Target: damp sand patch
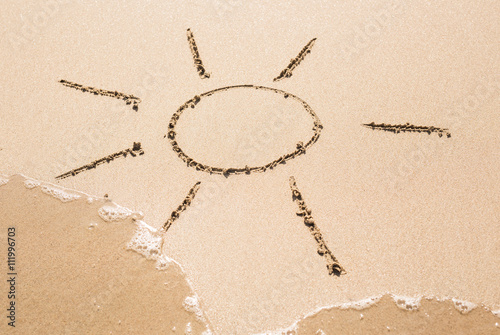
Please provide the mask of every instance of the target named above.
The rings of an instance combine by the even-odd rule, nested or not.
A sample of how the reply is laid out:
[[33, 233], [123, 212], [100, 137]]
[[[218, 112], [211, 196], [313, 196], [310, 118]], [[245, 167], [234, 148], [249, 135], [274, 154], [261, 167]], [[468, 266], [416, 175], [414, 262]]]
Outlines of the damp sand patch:
[[[210, 333], [208, 321], [202, 311], [202, 303], [197, 300], [193, 308], [186, 310], [186, 301], [190, 302], [195, 295], [179, 264], [161, 253], [159, 247], [159, 233], [141, 220], [142, 214], [119, 206], [105, 198], [92, 197], [86, 194], [27, 178], [15, 174], [1, 187], [0, 196], [2, 211], [1, 230], [6, 232], [8, 227], [15, 227], [18, 244], [18, 275], [23, 284], [19, 285], [16, 303], [19, 308], [16, 329], [26, 334], [43, 332], [58, 333], [141, 333], [146, 329], [152, 333], [172, 333], [174, 329], [185, 329], [188, 323], [193, 334]], [[3, 306], [7, 303], [7, 294], [0, 297]], [[2, 333], [6, 331], [6, 323], [2, 322], [0, 328]], [[6, 243], [4, 233], [1, 242]]]
[[[350, 303], [321, 308], [303, 317], [289, 327], [262, 333], [267, 335], [346, 334], [424, 334], [497, 334], [500, 330], [500, 319], [491, 312], [489, 308], [483, 305], [465, 314], [456, 305], [457, 299], [449, 298], [423, 297], [407, 297], [385, 294], [386, 295], [365, 299]], [[462, 304], [471, 305], [470, 301]]]

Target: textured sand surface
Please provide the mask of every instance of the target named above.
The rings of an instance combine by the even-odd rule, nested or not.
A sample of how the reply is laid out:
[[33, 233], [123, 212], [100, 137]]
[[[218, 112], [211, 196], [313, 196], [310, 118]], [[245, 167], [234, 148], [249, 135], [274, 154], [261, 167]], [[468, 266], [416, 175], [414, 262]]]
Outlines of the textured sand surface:
[[[10, 333], [64, 334], [95, 333], [116, 333], [211, 334], [203, 307], [178, 264], [166, 257], [158, 257], [155, 263], [150, 256], [161, 256], [152, 249], [138, 247], [138, 232], [144, 232], [144, 223], [139, 220], [143, 213], [130, 211], [105, 199], [97, 198], [18, 175], [10, 178], [0, 176], [1, 230], [15, 232], [7, 242], [7, 233], [3, 234], [0, 242], [6, 245], [14, 241], [14, 261], [9, 261], [9, 266], [13, 266], [15, 282], [6, 287], [14, 297], [3, 295], [0, 300], [4, 307], [14, 300], [14, 323], [11, 318], [1, 325], [1, 330]], [[397, 334], [498, 334], [500, 330], [500, 311], [481, 304], [447, 298], [384, 295], [322, 308], [307, 314], [285, 329], [276, 329], [265, 334], [381, 334], [389, 332]], [[150, 237], [157, 241], [152, 229]], [[11, 274], [7, 274], [4, 279], [11, 280]], [[16, 327], [8, 326], [8, 321]]]
[[[356, 4], [309, 1], [271, 3], [217, 0], [206, 2], [96, 2], [56, 1], [8, 2], [0, 14], [3, 27], [1, 46], [0, 171], [8, 175], [19, 173], [92, 194], [107, 195], [122, 206], [145, 212], [144, 221], [158, 229], [177, 207], [195, 182], [202, 181], [194, 203], [166, 233], [165, 254], [182, 264], [215, 331], [222, 334], [259, 332], [286, 327], [317, 308], [389, 293], [410, 296], [453, 297], [500, 309], [500, 249], [499, 200], [500, 58], [498, 1], [439, 3], [372, 1]], [[302, 155], [263, 173], [225, 177], [194, 170], [179, 158], [166, 138], [170, 117], [180, 106], [197, 95], [221, 87], [244, 84], [261, 85], [287, 91], [305, 100], [325, 126], [318, 141]], [[297, 143], [311, 137], [313, 123], [302, 107], [274, 94], [235, 90], [205, 99], [179, 119], [178, 140], [182, 148], [200, 162], [223, 166], [264, 164], [294, 149]], [[340, 277], [329, 276], [324, 259], [316, 254], [317, 246], [294, 205], [288, 181], [293, 175], [329, 248], [348, 273]], [[422, 133], [394, 133], [368, 129], [361, 125], [369, 122], [449, 128], [451, 137]], [[130, 147], [135, 142], [142, 143], [143, 156], [121, 158], [59, 181], [54, 177]], [[140, 97], [137, 111], [120, 99], [75, 90], [58, 83], [62, 79], [101, 89]], [[272, 82], [314, 37], [315, 44], [289, 77]], [[200, 79], [186, 35], [190, 27], [209, 79]]]
[[[7, 246], [7, 228], [15, 228], [16, 279], [14, 292], [16, 299], [8, 299], [7, 294], [2, 294], [0, 300], [3, 306], [8, 306], [11, 301], [15, 301], [16, 320], [14, 329], [3, 320], [0, 326], [1, 332], [24, 334], [72, 334], [91, 333], [95, 334], [126, 333], [170, 334], [176, 329], [181, 333], [189, 326], [196, 335], [208, 330], [204, 315], [185, 307], [187, 297], [196, 297], [179, 266], [174, 263], [168, 263], [163, 270], [158, 270], [153, 261], [127, 247], [139, 226], [131, 218], [107, 222], [98, 214], [100, 208], [116, 208], [113, 204], [103, 199], [94, 199], [90, 205], [85, 195], [70, 193], [79, 197], [62, 204], [61, 198], [52, 197], [43, 192], [43, 185], [28, 189], [21, 176], [14, 176], [10, 182], [2, 186], [0, 191], [1, 217], [0, 224], [2, 245]], [[2, 282], [6, 281], [6, 274], [2, 273]]]
[[387, 295], [379, 299], [377, 303], [366, 309], [340, 307], [321, 310], [299, 322], [281, 333], [298, 334], [315, 334], [319, 335], [330, 334], [467, 334], [498, 334], [500, 330], [500, 325], [497, 317], [483, 308], [476, 308], [471, 311], [457, 310], [457, 306], [460, 302], [455, 302], [451, 300], [442, 301], [428, 298], [421, 299], [417, 304], [402, 304], [402, 299]]

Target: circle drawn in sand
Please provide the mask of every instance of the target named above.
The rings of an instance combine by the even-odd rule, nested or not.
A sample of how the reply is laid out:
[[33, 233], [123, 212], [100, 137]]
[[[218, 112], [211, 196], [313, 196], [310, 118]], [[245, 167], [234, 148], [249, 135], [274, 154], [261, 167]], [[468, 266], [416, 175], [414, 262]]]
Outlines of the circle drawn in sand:
[[[290, 93], [277, 89], [263, 86], [249, 85], [236, 85], [219, 88], [209, 91], [196, 96], [185, 103], [172, 115], [169, 125], [168, 137], [174, 151], [189, 166], [201, 171], [228, 176], [232, 174], [249, 174], [252, 172], [264, 172], [268, 169], [272, 169], [279, 164], [284, 164], [285, 162], [305, 153], [307, 149], [317, 141], [320, 135], [323, 125], [311, 107], [302, 99]], [[195, 108], [202, 98], [208, 97], [218, 93], [222, 93], [237, 88], [245, 88], [257, 90], [262, 90], [279, 94], [288, 99], [292, 99], [298, 101], [313, 120], [313, 128], [314, 134], [306, 143], [302, 142], [298, 142], [295, 151], [288, 153], [264, 165], [253, 167], [247, 165], [244, 167], [216, 167], [207, 165], [199, 162], [185, 153], [180, 147], [176, 140], [176, 134], [175, 127], [180, 117], [185, 110], [189, 108]]]

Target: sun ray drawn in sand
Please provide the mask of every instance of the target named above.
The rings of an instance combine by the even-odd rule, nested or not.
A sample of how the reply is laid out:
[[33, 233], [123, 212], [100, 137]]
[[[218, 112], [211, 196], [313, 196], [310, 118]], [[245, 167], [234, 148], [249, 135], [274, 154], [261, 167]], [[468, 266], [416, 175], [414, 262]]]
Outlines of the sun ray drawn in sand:
[[62, 79], [58, 82], [63, 85], [83, 92], [88, 92], [97, 95], [105, 96], [123, 100], [125, 101], [127, 105], [132, 104], [135, 111], [138, 111], [138, 105], [141, 101], [141, 99], [133, 95], [121, 93], [121, 92], [107, 90], [99, 89], [89, 86], [85, 86]]
[[82, 172], [90, 169], [94, 169], [98, 166], [105, 163], [109, 163], [115, 159], [122, 156], [126, 158], [129, 153], [133, 157], [139, 156], [145, 154], [142, 148], [140, 142], [134, 142], [133, 147], [115, 153], [94, 161], [93, 162], [75, 169], [71, 170], [56, 177], [56, 179], [63, 179], [68, 177], [73, 176]]
[[392, 125], [383, 123], [379, 124], [372, 122], [368, 124], [362, 124], [366, 127], [375, 130], [381, 130], [396, 133], [398, 134], [402, 132], [415, 132], [422, 133], [424, 132], [429, 134], [433, 133], [437, 133], [440, 138], [444, 135], [448, 138], [452, 136], [448, 129], [431, 126], [416, 126], [409, 123], [404, 124]]
[[210, 73], [207, 72], [200, 57], [199, 51], [195, 41], [194, 36], [190, 29], [188, 27], [187, 32], [187, 38], [191, 51], [193, 57], [194, 65], [201, 79], [206, 79], [210, 78]]
[[273, 79], [274, 82], [279, 81], [286, 78], [290, 78], [292, 75], [293, 70], [303, 61], [306, 55], [310, 53], [313, 46], [317, 38], [313, 38], [310, 42], [308, 42], [306, 46], [303, 47], [303, 48], [295, 58], [291, 59], [291, 60], [289, 64], [277, 77]]

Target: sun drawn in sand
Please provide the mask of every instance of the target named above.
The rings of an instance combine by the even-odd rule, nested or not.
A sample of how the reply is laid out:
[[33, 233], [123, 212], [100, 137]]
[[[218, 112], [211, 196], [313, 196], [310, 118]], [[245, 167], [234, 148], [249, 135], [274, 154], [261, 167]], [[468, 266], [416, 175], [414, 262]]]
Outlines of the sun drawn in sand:
[[[279, 89], [264, 86], [250, 85], [236, 85], [218, 88], [195, 96], [180, 106], [173, 114], [168, 125], [168, 131], [165, 136], [170, 142], [172, 149], [188, 167], [211, 174], [223, 175], [227, 177], [232, 175], [262, 173], [274, 169], [292, 159], [305, 153], [319, 139], [323, 125], [313, 109], [302, 99], [295, 95]], [[273, 93], [282, 99], [295, 100], [311, 118], [312, 136], [308, 139], [294, 144], [295, 150], [279, 157], [266, 164], [258, 166], [247, 165], [234, 167], [226, 166], [212, 166], [199, 161], [185, 153], [177, 141], [176, 125], [184, 112], [195, 109], [201, 101], [215, 95], [222, 95], [235, 89], [255, 90]], [[329, 275], [339, 276], [346, 272], [329, 248], [312, 216], [310, 208], [308, 208], [293, 176], [289, 180], [293, 201], [297, 202], [299, 210], [296, 215], [303, 217], [304, 224], [309, 230], [317, 244], [317, 253], [325, 259]], [[402, 125], [376, 124], [373, 122], [362, 125], [375, 130], [391, 131], [397, 134], [402, 132], [437, 133], [441, 138], [443, 134], [447, 137], [451, 136], [448, 130], [443, 128], [422, 126], [415, 126], [408, 123]], [[108, 163], [121, 156], [125, 157], [129, 154], [134, 157], [144, 154], [140, 143], [134, 143], [132, 149], [123, 150], [62, 174], [55, 178], [60, 179], [73, 176], [79, 173], [94, 168], [103, 163]], [[124, 100], [127, 105], [132, 105], [136, 112], [141, 99], [132, 95], [85, 86], [60, 79], [60, 83], [67, 87], [94, 94]], [[313, 37], [300, 51], [296, 57], [291, 59], [287, 67], [280, 72], [278, 76], [274, 78], [274, 82], [291, 78], [294, 71], [311, 51], [317, 39]], [[192, 54], [194, 65], [201, 79], [209, 79], [210, 75], [202, 61], [192, 30], [187, 29], [187, 40]], [[191, 189], [185, 199], [172, 213], [161, 229], [161, 233], [165, 234], [180, 214], [188, 208], [200, 187], [199, 181]]]

